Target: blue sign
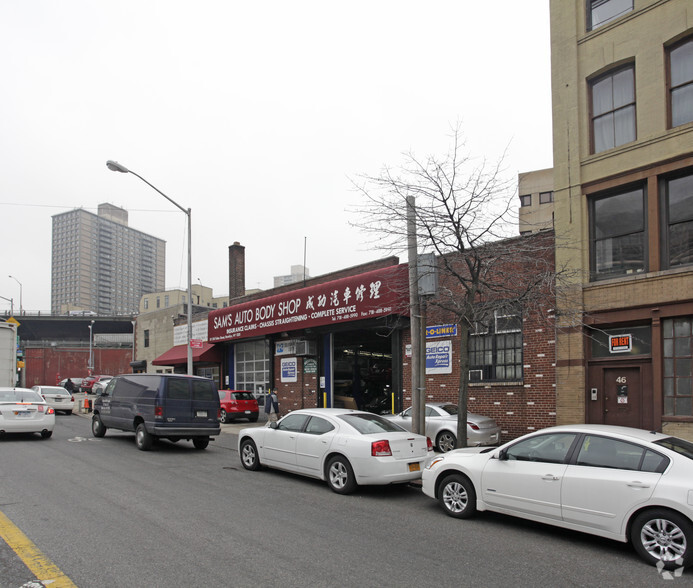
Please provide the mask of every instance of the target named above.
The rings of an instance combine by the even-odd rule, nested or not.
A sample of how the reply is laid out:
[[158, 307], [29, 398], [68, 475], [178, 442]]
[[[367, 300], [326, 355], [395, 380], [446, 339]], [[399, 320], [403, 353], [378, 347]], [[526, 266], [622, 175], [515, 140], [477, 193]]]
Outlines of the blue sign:
[[452, 345], [450, 340], [444, 341], [426, 342], [426, 374], [447, 374], [452, 373]]
[[449, 325], [427, 326], [426, 329], [426, 338], [431, 338], [449, 336], [457, 336], [457, 324], [447, 324]]

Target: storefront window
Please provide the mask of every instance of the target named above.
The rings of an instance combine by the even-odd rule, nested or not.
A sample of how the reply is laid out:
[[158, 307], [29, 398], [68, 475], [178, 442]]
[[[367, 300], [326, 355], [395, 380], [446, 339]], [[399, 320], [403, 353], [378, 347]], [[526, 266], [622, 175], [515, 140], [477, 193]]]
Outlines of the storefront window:
[[666, 319], [662, 321], [664, 358], [664, 414], [668, 416], [693, 416], [693, 359], [692, 355], [693, 341], [693, 316], [680, 318]]
[[269, 341], [264, 339], [262, 340], [252, 341], [235, 345], [235, 389], [249, 391], [255, 393], [266, 392], [270, 387], [270, 362]]

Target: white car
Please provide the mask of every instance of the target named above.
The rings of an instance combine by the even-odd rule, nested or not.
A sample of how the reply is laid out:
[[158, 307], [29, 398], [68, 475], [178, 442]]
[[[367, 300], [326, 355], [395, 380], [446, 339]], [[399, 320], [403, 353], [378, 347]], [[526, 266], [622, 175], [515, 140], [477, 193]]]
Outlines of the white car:
[[40, 394], [51, 408], [53, 408], [56, 412], [63, 412], [66, 414], [72, 414], [75, 402], [73, 395], [64, 388], [59, 386], [33, 386], [32, 389]]
[[[441, 403], [427, 403], [425, 407], [425, 434], [433, 440], [434, 444], [439, 451], [445, 453], [455, 448], [457, 431], [458, 405], [442, 401]], [[501, 437], [501, 430], [494, 419], [473, 413], [467, 412], [467, 446], [482, 446], [498, 445]], [[394, 415], [382, 415], [387, 419], [391, 420], [407, 430], [412, 430], [413, 407], [409, 407], [401, 413]]]
[[358, 485], [383, 485], [408, 482], [419, 478], [432, 450], [431, 441], [425, 437], [408, 432], [397, 425], [375, 414], [347, 409], [315, 409], [295, 410], [276, 422], [270, 422], [265, 427], [241, 429], [238, 436], [239, 453], [242, 464], [247, 470], [256, 470], [262, 465], [325, 480], [333, 491], [342, 494], [353, 492]]
[[522, 437], [497, 448], [470, 448], [455, 450], [431, 461], [421, 477], [424, 495], [437, 499], [447, 515], [466, 519], [477, 511], [490, 510], [624, 542], [630, 541], [639, 555], [651, 564], [673, 569], [693, 564], [693, 443], [660, 433], [629, 428], [600, 425], [574, 425], [548, 428]]
[[20, 388], [0, 387], [0, 436], [6, 433], [40, 433], [42, 438], [46, 439], [51, 437], [55, 424], [55, 412], [37, 392], [26, 388]]

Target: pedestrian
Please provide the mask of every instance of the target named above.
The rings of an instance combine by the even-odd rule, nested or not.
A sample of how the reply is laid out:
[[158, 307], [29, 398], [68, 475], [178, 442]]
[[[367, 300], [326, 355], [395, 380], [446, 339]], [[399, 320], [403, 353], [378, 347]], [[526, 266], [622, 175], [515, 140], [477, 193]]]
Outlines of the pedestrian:
[[71, 393], [75, 392], [74, 391], [74, 384], [70, 378], [68, 378], [64, 386], [67, 391]]
[[270, 390], [268, 394], [265, 399], [265, 412], [268, 416], [268, 420], [271, 422], [276, 422], [278, 418], [279, 409], [278, 408], [278, 399], [277, 395], [275, 391]]

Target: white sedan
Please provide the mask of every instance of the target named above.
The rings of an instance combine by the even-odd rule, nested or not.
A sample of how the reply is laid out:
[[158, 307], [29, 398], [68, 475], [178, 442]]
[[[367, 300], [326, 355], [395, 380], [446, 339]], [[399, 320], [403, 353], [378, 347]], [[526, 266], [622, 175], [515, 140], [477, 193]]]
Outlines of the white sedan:
[[264, 427], [242, 429], [238, 434], [239, 453], [242, 464], [247, 470], [257, 470], [263, 465], [325, 480], [333, 491], [342, 494], [353, 492], [357, 485], [383, 485], [408, 482], [419, 478], [432, 450], [431, 441], [425, 437], [408, 432], [397, 425], [375, 414], [347, 409], [301, 409], [290, 413], [279, 420]]
[[63, 412], [67, 414], [72, 414], [75, 402], [73, 394], [68, 391], [64, 388], [59, 386], [33, 386], [32, 389], [40, 394], [45, 400], [49, 406], [57, 412]]
[[600, 425], [574, 425], [548, 428], [519, 438], [498, 448], [466, 448], [452, 451], [432, 461], [422, 474], [423, 493], [438, 500], [447, 515], [466, 519], [477, 511], [490, 510], [624, 542], [630, 541], [639, 555], [649, 563], [669, 569], [682, 568], [693, 564], [693, 443], [660, 433], [629, 428]]
[[24, 388], [18, 388], [0, 387], [0, 435], [7, 433], [40, 433], [42, 438], [46, 439], [51, 437], [55, 424], [55, 412], [37, 392]]

